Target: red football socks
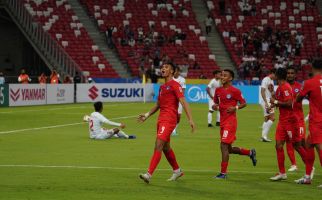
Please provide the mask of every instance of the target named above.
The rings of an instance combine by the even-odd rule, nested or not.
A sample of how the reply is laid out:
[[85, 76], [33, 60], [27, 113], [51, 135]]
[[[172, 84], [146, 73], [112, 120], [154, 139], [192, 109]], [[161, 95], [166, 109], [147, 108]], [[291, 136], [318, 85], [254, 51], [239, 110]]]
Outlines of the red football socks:
[[311, 174], [314, 163], [315, 157], [314, 148], [309, 148], [307, 149], [306, 150], [306, 161], [307, 159], [306, 168], [306, 175], [310, 175]]
[[246, 149], [240, 148], [240, 155], [245, 155], [249, 156], [250, 154], [250, 150]]
[[150, 165], [148, 171], [148, 172], [151, 176], [155, 170], [161, 159], [162, 153], [161, 151], [155, 150], [150, 162]]
[[292, 165], [296, 165], [296, 161], [295, 156], [293, 145], [291, 142], [290, 142], [286, 143], [286, 145], [287, 153]]
[[227, 172], [228, 162], [221, 162], [221, 173], [226, 174]]
[[297, 150], [297, 151], [300, 155], [302, 159], [305, 164], [308, 162], [306, 161], [307, 159], [306, 151], [303, 146], [300, 146]]
[[285, 169], [284, 162], [285, 158], [284, 153], [284, 149], [282, 148], [276, 148], [277, 157], [278, 163], [279, 171], [281, 174], [285, 174]]
[[173, 170], [175, 170], [179, 169], [179, 166], [176, 160], [175, 154], [174, 153], [172, 149], [171, 148], [168, 152], [164, 153], [170, 165], [172, 166]]

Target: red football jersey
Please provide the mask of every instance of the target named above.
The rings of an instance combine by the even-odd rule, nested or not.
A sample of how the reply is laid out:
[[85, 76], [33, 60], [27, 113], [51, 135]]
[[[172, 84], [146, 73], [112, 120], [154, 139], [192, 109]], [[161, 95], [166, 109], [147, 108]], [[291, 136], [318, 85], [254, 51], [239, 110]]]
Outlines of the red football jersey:
[[[292, 89], [289, 83], [285, 83], [283, 84], [278, 86], [277, 90], [276, 91], [276, 99], [281, 102], [286, 102], [290, 100], [294, 100]], [[291, 122], [296, 122], [297, 120], [294, 112], [292, 107], [279, 107], [280, 114], [279, 115], [279, 122], [281, 123], [285, 123], [287, 124]]]
[[[293, 111], [295, 114], [299, 122], [302, 121], [304, 121], [304, 117], [303, 110], [302, 102], [298, 102], [294, 101], [293, 105]], [[295, 81], [294, 84], [291, 85], [293, 94], [294, 95], [294, 99], [295, 101], [296, 96], [300, 93], [302, 86], [300, 83]]]
[[230, 107], [234, 107], [238, 105], [238, 101], [241, 104], [246, 102], [242, 95], [240, 90], [232, 86], [228, 87], [229, 88], [220, 87], [215, 90], [214, 102], [219, 105], [220, 117], [220, 124], [223, 125], [231, 120], [237, 121], [236, 120], [236, 112], [231, 113], [227, 113], [227, 109]]
[[310, 79], [304, 82], [303, 90], [299, 93], [301, 94], [299, 95], [303, 97], [308, 96], [310, 102], [309, 107], [310, 108], [309, 115], [309, 123], [322, 123], [322, 75], [317, 75]]
[[174, 80], [172, 80], [160, 86], [158, 100], [160, 108], [160, 113], [158, 119], [159, 122], [166, 122], [177, 123], [178, 111], [177, 112], [178, 108], [179, 99], [183, 97], [184, 97], [183, 91], [182, 88], [179, 83]]

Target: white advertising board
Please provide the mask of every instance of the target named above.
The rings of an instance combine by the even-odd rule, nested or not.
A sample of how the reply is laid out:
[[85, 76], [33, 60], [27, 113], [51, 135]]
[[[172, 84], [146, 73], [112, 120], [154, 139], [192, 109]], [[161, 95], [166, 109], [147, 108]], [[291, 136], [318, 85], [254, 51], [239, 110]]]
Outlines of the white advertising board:
[[73, 103], [74, 101], [74, 84], [47, 84], [47, 104], [58, 104]]
[[46, 85], [32, 84], [10, 84], [9, 87], [9, 106], [16, 106], [35, 105], [41, 105], [46, 104]]
[[146, 101], [152, 101], [153, 97], [153, 84], [147, 84], [144, 86], [141, 84], [136, 84], [130, 83], [128, 84], [77, 84], [77, 102], [94, 102], [98, 101], [107, 102], [137, 102], [144, 101], [144, 95]]

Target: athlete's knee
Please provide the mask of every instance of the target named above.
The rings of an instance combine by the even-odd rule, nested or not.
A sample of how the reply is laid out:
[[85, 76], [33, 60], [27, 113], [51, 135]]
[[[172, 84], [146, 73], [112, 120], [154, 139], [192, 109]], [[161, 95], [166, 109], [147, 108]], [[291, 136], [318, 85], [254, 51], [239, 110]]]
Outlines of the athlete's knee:
[[159, 151], [163, 151], [165, 144], [165, 142], [161, 140], [157, 140], [155, 145], [155, 149]]

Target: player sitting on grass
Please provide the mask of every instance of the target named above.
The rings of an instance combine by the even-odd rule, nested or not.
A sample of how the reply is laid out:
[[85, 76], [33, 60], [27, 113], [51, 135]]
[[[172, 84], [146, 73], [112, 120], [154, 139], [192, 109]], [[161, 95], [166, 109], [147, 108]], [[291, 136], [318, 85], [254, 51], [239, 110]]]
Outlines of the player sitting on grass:
[[102, 124], [105, 123], [113, 126], [117, 126], [121, 128], [125, 128], [125, 124], [121, 123], [112, 122], [106, 118], [101, 114], [103, 110], [103, 106], [102, 102], [95, 102], [94, 105], [95, 112], [91, 113], [90, 117], [86, 115], [84, 117], [84, 121], [89, 122], [89, 128], [90, 138], [99, 140], [108, 139], [112, 137], [128, 139], [134, 139], [137, 137], [133, 135], [128, 135], [126, 134], [118, 128], [109, 129], [103, 128], [102, 129]]
[[225, 179], [228, 177], [226, 176], [229, 158], [229, 154], [237, 154], [242, 155], [249, 156], [252, 161], [253, 166], [256, 166], [257, 161], [256, 158], [256, 153], [255, 149], [250, 150], [238, 147], [233, 147], [232, 144], [236, 139], [237, 123], [237, 119], [236, 112], [246, 106], [246, 102], [242, 95], [240, 90], [232, 86], [232, 81], [234, 77], [234, 72], [228, 69], [222, 71], [221, 83], [222, 81], [222, 86], [216, 89], [214, 97], [214, 101], [213, 110], [219, 110], [220, 114], [220, 128], [221, 144], [220, 144], [222, 156], [221, 168], [221, 172], [214, 178], [219, 179]]

